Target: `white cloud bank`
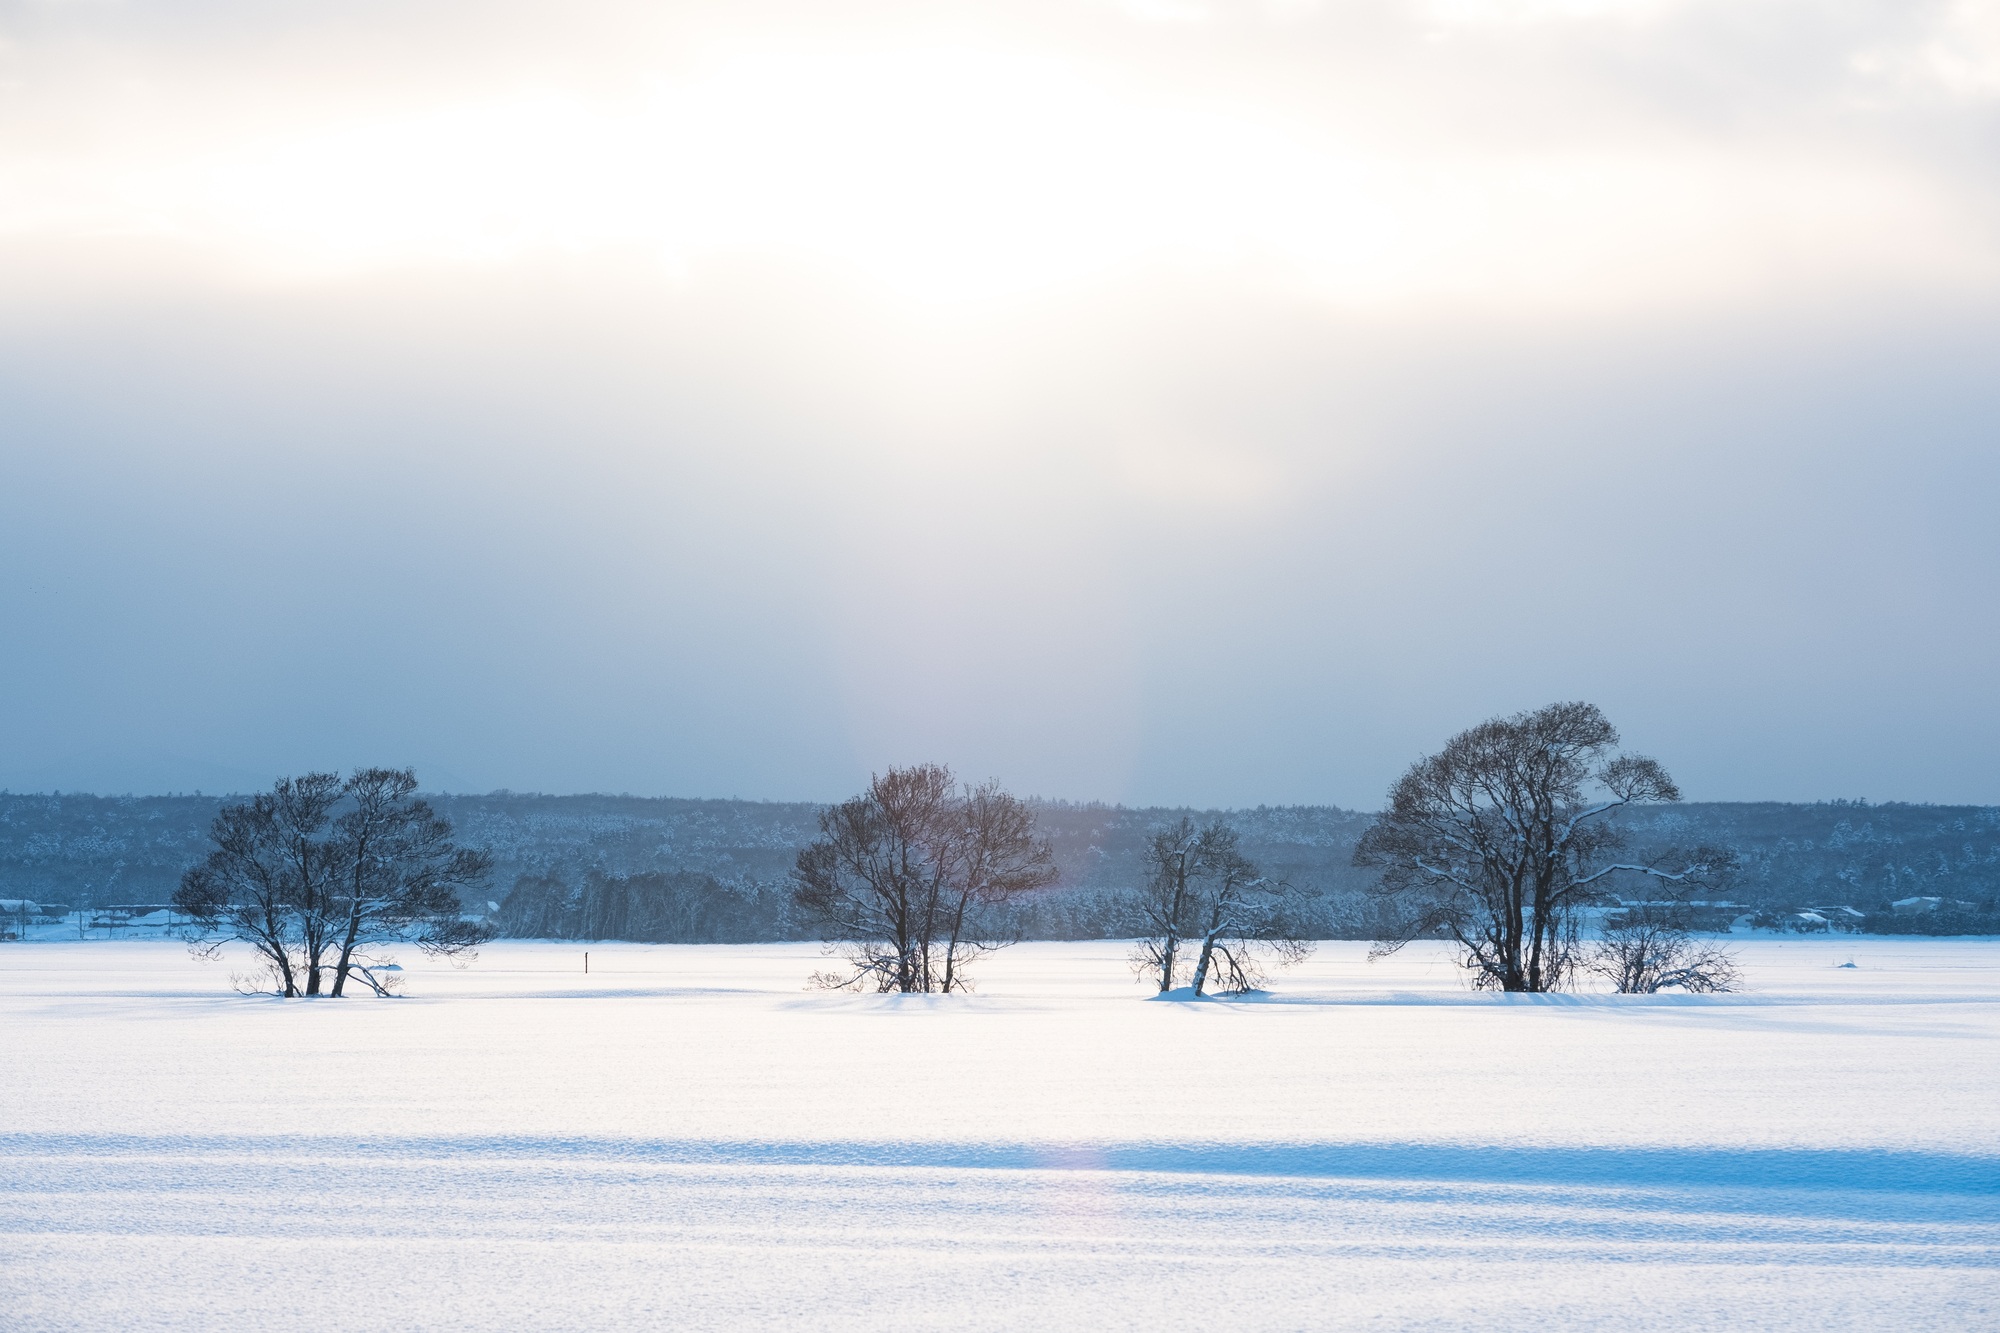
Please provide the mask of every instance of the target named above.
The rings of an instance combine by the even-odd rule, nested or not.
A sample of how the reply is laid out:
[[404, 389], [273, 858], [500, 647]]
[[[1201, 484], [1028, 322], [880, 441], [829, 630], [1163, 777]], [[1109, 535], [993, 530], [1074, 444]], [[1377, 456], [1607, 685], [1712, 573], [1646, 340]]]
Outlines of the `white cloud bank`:
[[740, 255], [815, 262], [872, 290], [927, 304], [1044, 297], [1136, 275], [1199, 272], [1368, 307], [1475, 300], [1534, 310], [1731, 299], [1784, 276], [1803, 283], [1835, 273], [1931, 284], [1993, 279], [1989, 186], [1936, 146], [1940, 116], [1991, 114], [2000, 54], [1991, 7], [1827, 6], [1457, 0], [1411, 7], [1203, 8], [1190, 24], [1127, 23], [1087, 5], [956, 11], [945, 23], [914, 7], [882, 7], [835, 27], [772, 7], [680, 6], [671, 25], [648, 22], [648, 8], [601, 6], [527, 11], [488, 29], [478, 8], [353, 19], [325, 35], [314, 12], [227, 42], [167, 44], [148, 8], [42, 7], [7, 53], [11, 133], [0, 156], [6, 234], [167, 237], [258, 274], [329, 278], [360, 271], [616, 250], [670, 274]]

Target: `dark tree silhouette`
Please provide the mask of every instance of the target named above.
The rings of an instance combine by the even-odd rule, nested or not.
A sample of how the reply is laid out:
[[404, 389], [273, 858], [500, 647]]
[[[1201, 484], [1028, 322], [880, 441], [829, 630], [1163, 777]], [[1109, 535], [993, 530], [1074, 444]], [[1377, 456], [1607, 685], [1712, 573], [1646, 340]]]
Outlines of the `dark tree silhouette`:
[[1239, 851], [1237, 830], [1218, 822], [1199, 828], [1185, 815], [1175, 824], [1154, 830], [1143, 854], [1148, 882], [1134, 897], [1149, 932], [1136, 945], [1130, 960], [1137, 976], [1156, 982], [1160, 994], [1174, 989], [1185, 960], [1183, 948], [1196, 948], [1189, 986], [1198, 997], [1218, 978], [1218, 989], [1240, 993], [1256, 988], [1263, 978], [1261, 955], [1274, 954], [1285, 964], [1300, 960], [1311, 948], [1297, 936], [1287, 909], [1291, 895], [1285, 887], [1268, 879]]
[[185, 934], [196, 953], [212, 956], [231, 940], [248, 943], [264, 961], [274, 991], [287, 997], [320, 995], [330, 972], [333, 995], [340, 996], [349, 977], [359, 974], [378, 994], [387, 993], [368, 968], [370, 945], [412, 943], [428, 954], [462, 957], [487, 936], [481, 927], [463, 920], [457, 890], [478, 884], [491, 865], [487, 854], [455, 846], [449, 824], [413, 795], [417, 780], [409, 770], [367, 769], [342, 782], [337, 774], [320, 772], [284, 779], [246, 803], [222, 807], [210, 828], [214, 847], [203, 863], [186, 872], [171, 905], [193, 921]]
[[967, 965], [1009, 941], [979, 931], [980, 908], [998, 905], [1053, 882], [1057, 874], [1048, 844], [1035, 836], [1033, 809], [991, 782], [961, 790], [947, 767], [927, 763], [873, 777], [868, 792], [825, 811], [820, 818], [821, 838], [799, 853], [794, 874], [794, 902], [803, 919], [815, 926], [831, 947], [844, 951], [848, 973], [816, 973], [814, 980], [824, 986], [910, 993], [970, 990]]
[[489, 937], [484, 927], [464, 919], [459, 893], [482, 884], [492, 867], [488, 852], [456, 846], [451, 824], [415, 795], [417, 782], [414, 771], [373, 768], [354, 773], [343, 788], [346, 809], [334, 823], [331, 854], [343, 873], [337, 905], [343, 913], [332, 995], [341, 996], [348, 977], [356, 972], [380, 995], [384, 989], [367, 966], [369, 945], [414, 942], [426, 955], [462, 956]]
[[202, 864], [187, 871], [171, 902], [174, 909], [194, 920], [188, 940], [197, 952], [212, 956], [231, 940], [249, 943], [268, 968], [273, 989], [286, 997], [320, 994], [325, 949], [339, 869], [325, 833], [342, 795], [338, 774], [317, 772], [277, 781], [272, 791], [218, 811], [210, 830], [214, 848]]
[[1441, 752], [1418, 761], [1390, 790], [1388, 808], [1355, 848], [1355, 865], [1381, 869], [1377, 893], [1393, 908], [1395, 928], [1374, 950], [1379, 957], [1415, 939], [1445, 937], [1459, 944], [1476, 987], [1508, 991], [1546, 992], [1568, 985], [1579, 957], [1578, 914], [1582, 908], [1608, 900], [1614, 875], [1641, 875], [1689, 887], [1725, 873], [1734, 856], [1713, 847], [1668, 853], [1643, 865], [1608, 860], [1625, 843], [1621, 831], [1605, 815], [1634, 802], [1677, 801], [1681, 794], [1664, 769], [1651, 758], [1615, 754], [1619, 735], [1595, 706], [1576, 701], [1486, 722], [1452, 738]]

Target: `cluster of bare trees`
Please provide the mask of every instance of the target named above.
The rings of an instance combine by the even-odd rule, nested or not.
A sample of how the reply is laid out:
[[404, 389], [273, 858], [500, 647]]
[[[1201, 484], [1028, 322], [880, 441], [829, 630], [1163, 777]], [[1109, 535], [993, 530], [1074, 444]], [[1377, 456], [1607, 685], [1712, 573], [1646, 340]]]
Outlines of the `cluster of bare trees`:
[[482, 926], [463, 919], [459, 893], [477, 886], [491, 869], [488, 854], [456, 845], [451, 826], [416, 795], [414, 772], [372, 767], [345, 779], [320, 771], [278, 781], [270, 792], [220, 810], [211, 828], [214, 848], [203, 863], [185, 872], [172, 906], [195, 921], [186, 936], [197, 954], [212, 956], [232, 940], [250, 945], [264, 964], [251, 987], [290, 996], [342, 995], [350, 979], [386, 995], [394, 979], [377, 975], [382, 947], [412, 943], [427, 954], [464, 957], [488, 936]]
[[[1678, 801], [1681, 794], [1663, 767], [1650, 757], [1617, 753], [1618, 733], [1595, 706], [1560, 703], [1476, 725], [1412, 767], [1391, 789], [1388, 808], [1357, 845], [1354, 864], [1381, 872], [1374, 892], [1388, 925], [1371, 956], [1385, 956], [1416, 940], [1450, 940], [1478, 988], [1517, 992], [1555, 992], [1594, 974], [1627, 993], [1727, 991], [1740, 982], [1733, 955], [1694, 935], [1694, 898], [1723, 892], [1738, 866], [1734, 852], [1705, 844], [1626, 861], [1617, 811], [1636, 804]], [[1032, 808], [991, 784], [961, 789], [943, 766], [923, 765], [877, 776], [867, 792], [822, 814], [820, 839], [798, 854], [793, 904], [847, 960], [848, 971], [816, 975], [821, 985], [905, 992], [968, 990], [967, 964], [1009, 941], [986, 928], [999, 908], [1057, 879], [1049, 846], [1035, 836]], [[1145, 851], [1146, 882], [1127, 901], [1146, 929], [1130, 956], [1134, 972], [1161, 992], [1246, 992], [1261, 984], [1266, 963], [1295, 963], [1309, 952], [1310, 899], [1263, 874], [1239, 849], [1237, 831], [1218, 821], [1200, 827], [1186, 816], [1153, 832]], [[1613, 890], [1629, 879], [1648, 885], [1647, 906], [1608, 916], [1595, 938], [1584, 937], [1585, 918], [1620, 903]]]
[[1052, 884], [1058, 875], [1048, 843], [1035, 836], [1033, 808], [991, 783], [961, 787], [946, 766], [925, 764], [876, 775], [865, 793], [825, 811], [820, 818], [821, 837], [798, 854], [793, 901], [802, 919], [815, 925], [847, 970], [817, 973], [814, 981], [823, 986], [905, 993], [970, 991], [969, 964], [1013, 940], [986, 931], [983, 910]]
[[[1694, 936], [1688, 902], [1721, 889], [1737, 868], [1734, 853], [1705, 845], [1628, 862], [1615, 812], [1632, 804], [1679, 800], [1674, 782], [1654, 759], [1617, 753], [1618, 733], [1593, 705], [1563, 703], [1474, 726], [1414, 765], [1391, 789], [1388, 809], [1359, 841], [1354, 864], [1381, 872], [1375, 894], [1389, 922], [1374, 957], [1423, 938], [1453, 941], [1478, 988], [1532, 992], [1559, 990], [1592, 973], [1625, 992], [1730, 990], [1739, 980], [1732, 956]], [[374, 968], [383, 945], [411, 943], [428, 953], [465, 957], [489, 932], [463, 916], [459, 895], [488, 876], [491, 856], [456, 844], [451, 825], [416, 795], [412, 771], [378, 768], [352, 774], [306, 773], [216, 815], [210, 856], [185, 874], [172, 906], [195, 921], [189, 943], [209, 955], [231, 940], [247, 943], [262, 957], [267, 988], [284, 995], [342, 995], [350, 978], [386, 994]], [[1049, 843], [1036, 835], [1034, 808], [993, 784], [961, 785], [944, 765], [926, 764], [881, 773], [864, 793], [820, 813], [820, 837], [796, 855], [790, 906], [847, 966], [814, 975], [819, 985], [911, 994], [971, 990], [970, 965], [1019, 937], [1004, 926], [1021, 900], [1059, 878]], [[1130, 957], [1136, 974], [1166, 992], [1246, 992], [1259, 986], [1267, 963], [1287, 965], [1306, 956], [1312, 913], [1308, 897], [1258, 872], [1228, 825], [1185, 818], [1153, 831], [1144, 853], [1146, 880], [1126, 904], [1146, 929]], [[1586, 913], [1616, 903], [1613, 886], [1634, 876], [1650, 885], [1648, 907], [1610, 918], [1594, 940], [1580, 929]], [[653, 912], [657, 886], [607, 880], [591, 903], [623, 921], [639, 906]], [[569, 893], [516, 905], [570, 913]]]
[[[867, 792], [822, 814], [820, 839], [799, 853], [794, 874], [794, 907], [847, 964], [846, 970], [815, 973], [814, 982], [825, 987], [908, 993], [970, 991], [969, 964], [1019, 937], [993, 929], [1007, 907], [1058, 879], [1049, 845], [1035, 834], [1033, 808], [992, 784], [961, 787], [944, 765], [892, 769], [873, 779]], [[1261, 984], [1265, 959], [1294, 963], [1311, 950], [1298, 929], [1297, 895], [1265, 876], [1239, 851], [1236, 831], [1218, 822], [1200, 828], [1184, 816], [1177, 824], [1155, 830], [1146, 852], [1147, 883], [1123, 902], [1150, 930], [1131, 955], [1134, 971], [1164, 993], [1186, 985], [1197, 997], [1212, 990], [1241, 993]]]
[[[1681, 798], [1667, 772], [1653, 759], [1615, 753], [1619, 735], [1596, 707], [1585, 703], [1558, 703], [1537, 711], [1485, 722], [1452, 738], [1441, 752], [1418, 761], [1390, 790], [1389, 807], [1356, 847], [1355, 864], [1381, 869], [1379, 894], [1395, 911], [1395, 928], [1374, 949], [1379, 957], [1417, 939], [1447, 938], [1457, 944], [1477, 987], [1540, 993], [1564, 988], [1584, 969], [1609, 978], [1620, 990], [1649, 991], [1673, 984], [1692, 990], [1726, 990], [1737, 980], [1726, 952], [1696, 944], [1671, 899], [1718, 891], [1736, 869], [1734, 853], [1710, 846], [1671, 850], [1636, 863], [1616, 859], [1626, 840], [1611, 815], [1629, 804]], [[1586, 941], [1578, 928], [1584, 910], [1610, 903], [1616, 882], [1636, 876], [1671, 895], [1668, 905]]]
[[1211, 988], [1240, 994], [1255, 989], [1264, 978], [1263, 959], [1272, 958], [1284, 966], [1304, 958], [1311, 946], [1298, 935], [1292, 890], [1267, 878], [1238, 849], [1237, 831], [1219, 822], [1199, 828], [1185, 816], [1178, 823], [1155, 831], [1144, 855], [1149, 878], [1135, 898], [1150, 933], [1139, 940], [1130, 958], [1135, 975], [1155, 982], [1162, 995], [1177, 988], [1183, 975], [1194, 997], [1204, 995]]

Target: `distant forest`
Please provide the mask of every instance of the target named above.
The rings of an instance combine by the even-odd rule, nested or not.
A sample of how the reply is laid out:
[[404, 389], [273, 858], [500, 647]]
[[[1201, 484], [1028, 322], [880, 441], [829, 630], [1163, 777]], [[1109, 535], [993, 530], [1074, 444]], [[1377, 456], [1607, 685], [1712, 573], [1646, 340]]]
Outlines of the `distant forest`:
[[[819, 806], [803, 803], [501, 793], [429, 797], [456, 826], [461, 843], [489, 848], [498, 863], [485, 901], [465, 904], [507, 936], [737, 942], [801, 938], [790, 909], [789, 875], [797, 850], [816, 837]], [[1707, 842], [1735, 848], [1744, 867], [1732, 900], [1772, 917], [1810, 907], [1847, 906], [1879, 918], [1870, 928], [2000, 930], [2000, 807], [1834, 803], [1686, 803], [1635, 808], [1621, 817], [1634, 851]], [[996, 930], [1044, 939], [1114, 938], [1139, 932], [1124, 895], [1140, 881], [1139, 851], [1149, 829], [1182, 817], [1225, 820], [1239, 832], [1241, 850], [1269, 874], [1311, 892], [1322, 938], [1369, 938], [1376, 932], [1370, 873], [1350, 865], [1354, 844], [1373, 819], [1369, 813], [1311, 806], [1205, 811], [1044, 802], [1037, 806], [1040, 831], [1054, 844], [1061, 882], [989, 924]], [[206, 854], [209, 821], [228, 797], [0, 794], [0, 897], [85, 908], [166, 904], [186, 868]], [[1939, 896], [1948, 909], [1932, 922], [1891, 921], [1888, 903], [1916, 896]]]

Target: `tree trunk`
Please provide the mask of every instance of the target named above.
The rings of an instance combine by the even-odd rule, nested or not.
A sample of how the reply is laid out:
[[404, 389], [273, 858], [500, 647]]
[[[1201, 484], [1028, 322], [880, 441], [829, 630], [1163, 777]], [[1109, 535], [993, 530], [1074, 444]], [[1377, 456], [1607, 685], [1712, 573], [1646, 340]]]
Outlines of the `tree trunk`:
[[1182, 859], [1175, 891], [1165, 929], [1160, 993], [1172, 990], [1181, 938], [1177, 929], [1185, 909], [1187, 871], [1185, 852]]
[[1198, 998], [1203, 996], [1207, 975], [1210, 968], [1215, 943], [1220, 934], [1219, 930], [1213, 930], [1204, 936], [1192, 984], [1193, 993]]
[[361, 920], [361, 901], [357, 893], [351, 912], [347, 930], [336, 967], [334, 981], [331, 993], [331, 998], [341, 998], [350, 969], [353, 952], [356, 946]]

